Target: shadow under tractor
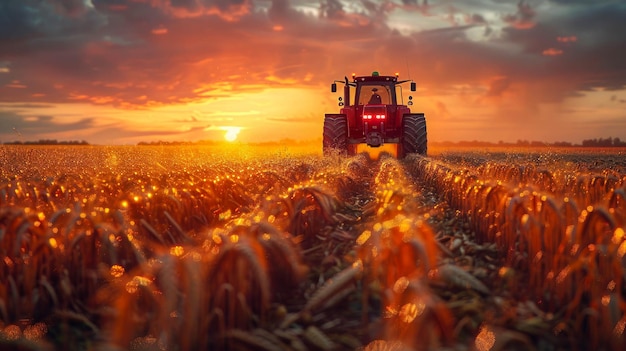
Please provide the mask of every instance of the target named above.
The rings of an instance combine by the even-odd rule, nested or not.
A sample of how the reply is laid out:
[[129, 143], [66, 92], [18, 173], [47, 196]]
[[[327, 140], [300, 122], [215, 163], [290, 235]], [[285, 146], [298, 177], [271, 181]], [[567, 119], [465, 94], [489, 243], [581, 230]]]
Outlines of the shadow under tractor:
[[379, 148], [387, 144], [396, 145], [396, 158], [403, 158], [412, 153], [427, 155], [427, 131], [424, 113], [411, 113], [409, 106], [413, 105], [412, 96], [408, 96], [407, 106], [402, 103], [402, 84], [410, 81], [410, 88], [412, 92], [416, 91], [416, 83], [410, 80], [398, 81], [399, 75], [391, 76], [384, 76], [375, 71], [369, 76], [357, 76], [353, 73], [351, 82], [346, 76], [344, 81], [336, 81], [331, 84], [331, 92], [337, 92], [337, 83], [344, 84], [343, 96], [338, 98], [338, 104], [341, 108], [339, 113], [325, 114], [323, 133], [323, 148], [324, 154], [336, 153], [354, 155], [363, 147]]

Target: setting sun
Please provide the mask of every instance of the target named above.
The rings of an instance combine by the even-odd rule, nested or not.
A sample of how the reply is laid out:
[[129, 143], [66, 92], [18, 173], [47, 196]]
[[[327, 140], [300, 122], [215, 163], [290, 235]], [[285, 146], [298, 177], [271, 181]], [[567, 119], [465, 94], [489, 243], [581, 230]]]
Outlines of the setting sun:
[[239, 133], [241, 129], [240, 127], [223, 127], [223, 129], [226, 132], [224, 136], [225, 140], [229, 142], [232, 142], [236, 140]]

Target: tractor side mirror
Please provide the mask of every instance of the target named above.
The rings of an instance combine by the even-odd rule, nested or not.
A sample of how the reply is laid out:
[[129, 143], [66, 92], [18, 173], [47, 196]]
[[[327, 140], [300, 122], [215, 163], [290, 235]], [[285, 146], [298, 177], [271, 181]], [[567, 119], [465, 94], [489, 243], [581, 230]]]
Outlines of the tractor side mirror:
[[337, 91], [337, 87], [336, 83], [332, 83], [331, 86], [331, 92], [335, 93]]
[[416, 91], [416, 84], [415, 82], [411, 82], [410, 85], [410, 90], [412, 91]]
[[409, 96], [408, 99], [409, 99], [408, 104], [409, 106], [413, 105], [412, 96]]

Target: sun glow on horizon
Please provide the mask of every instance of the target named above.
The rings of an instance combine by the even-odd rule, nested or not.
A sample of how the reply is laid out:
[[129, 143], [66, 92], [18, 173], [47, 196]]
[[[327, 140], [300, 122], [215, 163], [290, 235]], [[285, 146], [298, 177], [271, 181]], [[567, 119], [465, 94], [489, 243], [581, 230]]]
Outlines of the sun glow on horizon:
[[237, 138], [238, 135], [241, 130], [241, 127], [222, 127], [222, 129], [226, 132], [224, 136], [225, 140], [229, 142], [234, 142]]

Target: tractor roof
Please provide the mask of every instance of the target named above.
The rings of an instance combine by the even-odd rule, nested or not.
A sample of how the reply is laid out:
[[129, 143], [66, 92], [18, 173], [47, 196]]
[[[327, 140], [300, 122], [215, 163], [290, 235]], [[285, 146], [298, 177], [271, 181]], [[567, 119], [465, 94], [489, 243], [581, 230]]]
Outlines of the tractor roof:
[[371, 76], [356, 76], [354, 73], [352, 76], [354, 82], [397, 82], [398, 76], [399, 75], [393, 76], [381, 76], [377, 71], [373, 71]]

